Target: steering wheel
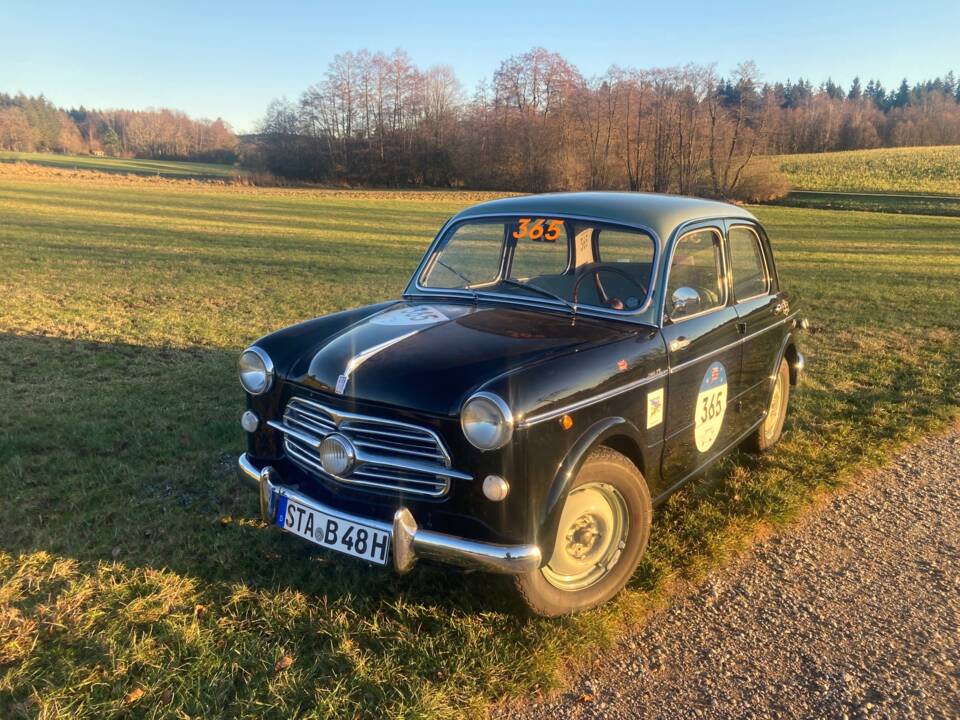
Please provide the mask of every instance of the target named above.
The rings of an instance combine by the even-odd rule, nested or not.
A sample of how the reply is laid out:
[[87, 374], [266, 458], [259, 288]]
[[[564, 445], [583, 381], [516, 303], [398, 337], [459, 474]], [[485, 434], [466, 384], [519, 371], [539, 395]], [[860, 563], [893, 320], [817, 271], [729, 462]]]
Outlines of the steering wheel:
[[600, 272], [610, 272], [619, 275], [641, 290], [641, 295], [646, 296], [647, 288], [622, 269], [612, 265], [598, 265], [587, 269], [579, 274], [573, 285], [572, 292], [572, 303], [576, 306], [578, 292], [581, 282], [588, 276], [594, 276], [596, 289], [601, 300], [607, 307], [618, 310], [626, 309], [623, 302], [618, 298], [611, 299], [604, 290], [600, 281]]

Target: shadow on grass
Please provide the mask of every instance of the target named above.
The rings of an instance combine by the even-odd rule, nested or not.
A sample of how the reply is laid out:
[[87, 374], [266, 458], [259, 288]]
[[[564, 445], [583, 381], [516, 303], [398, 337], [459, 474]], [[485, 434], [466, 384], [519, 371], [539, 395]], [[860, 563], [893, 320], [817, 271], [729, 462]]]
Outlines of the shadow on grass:
[[0, 464], [7, 468], [12, 494], [7, 497], [16, 514], [0, 528], [0, 549], [13, 555], [43, 551], [89, 563], [117, 561], [127, 567], [161, 568], [228, 588], [238, 582], [253, 590], [292, 590], [336, 602], [347, 596], [364, 605], [383, 603], [447, 604], [465, 612], [508, 609], [509, 599], [501, 592], [491, 593], [490, 579], [479, 574], [451, 572], [423, 564], [401, 579], [389, 571], [338, 557], [282, 534], [258, 521], [255, 487], [238, 476], [235, 459], [244, 446], [237, 419], [242, 410], [242, 393], [235, 379], [236, 352], [214, 349], [166, 349], [27, 336], [0, 335], [0, 437]]

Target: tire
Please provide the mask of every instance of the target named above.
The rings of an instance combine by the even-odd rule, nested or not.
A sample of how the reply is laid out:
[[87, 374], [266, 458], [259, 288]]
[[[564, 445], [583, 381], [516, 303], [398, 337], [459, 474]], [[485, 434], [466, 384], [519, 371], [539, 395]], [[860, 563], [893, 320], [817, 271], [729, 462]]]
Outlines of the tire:
[[623, 455], [609, 448], [601, 447], [592, 452], [582, 466], [565, 501], [554, 547], [545, 552], [546, 564], [539, 569], [514, 577], [515, 588], [529, 611], [541, 616], [556, 617], [588, 609], [606, 602], [622, 589], [633, 574], [645, 550], [649, 538], [652, 514], [652, 504], [647, 484], [636, 466]]
[[762, 453], [771, 449], [781, 438], [789, 404], [790, 386], [789, 368], [786, 358], [782, 358], [780, 363], [771, 392], [766, 415], [760, 425], [744, 444], [746, 449], [753, 452]]

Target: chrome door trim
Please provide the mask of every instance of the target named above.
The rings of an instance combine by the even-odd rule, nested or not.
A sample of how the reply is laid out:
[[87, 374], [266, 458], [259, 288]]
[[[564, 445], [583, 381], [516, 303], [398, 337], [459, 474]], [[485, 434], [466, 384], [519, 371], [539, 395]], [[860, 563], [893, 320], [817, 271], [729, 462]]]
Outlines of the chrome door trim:
[[517, 424], [517, 428], [523, 428], [562, 416], [616, 396], [663, 378], [668, 374], [668, 370], [664, 369], [655, 372], [643, 378], [631, 382], [624, 385], [578, 401], [562, 406], [558, 408], [522, 418]]
[[674, 366], [670, 367], [669, 372], [672, 373], [682, 370], [698, 362], [733, 348], [738, 345], [743, 344], [752, 339], [760, 335], [778, 327], [793, 319], [799, 312], [798, 310], [791, 315], [781, 319], [770, 325], [760, 330], [719, 348], [713, 350]]

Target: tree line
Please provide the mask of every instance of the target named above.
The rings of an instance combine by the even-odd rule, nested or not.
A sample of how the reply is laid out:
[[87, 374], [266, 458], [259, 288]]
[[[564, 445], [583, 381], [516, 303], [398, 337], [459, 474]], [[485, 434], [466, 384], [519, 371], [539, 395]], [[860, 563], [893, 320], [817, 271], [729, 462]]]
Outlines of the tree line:
[[587, 78], [559, 54], [538, 48], [502, 61], [490, 80], [482, 82], [469, 97], [450, 66], [419, 69], [401, 49], [392, 53], [350, 52], [334, 56], [322, 80], [306, 89], [297, 101], [272, 101], [245, 155], [248, 164], [280, 176], [314, 181], [387, 186], [456, 186], [537, 191], [569, 188], [641, 190], [708, 194], [722, 197], [751, 196], [777, 183], [760, 157], [766, 154], [812, 152], [894, 146], [960, 143], [960, 86], [952, 73], [936, 80], [886, 90], [874, 79], [863, 85], [857, 78], [847, 90], [829, 81], [817, 87], [808, 81], [761, 82], [756, 66], [746, 62], [725, 78], [711, 66], [694, 65], [657, 69], [611, 68], [601, 77]]
[[26, 152], [37, 151], [102, 154], [112, 156], [205, 161], [233, 163], [236, 159], [237, 139], [228, 124], [219, 118], [213, 121], [192, 119], [183, 112], [166, 109], [140, 111], [122, 110], [89, 110], [83, 107], [66, 111], [58, 108], [43, 96], [11, 95], [0, 93], [0, 149]]

